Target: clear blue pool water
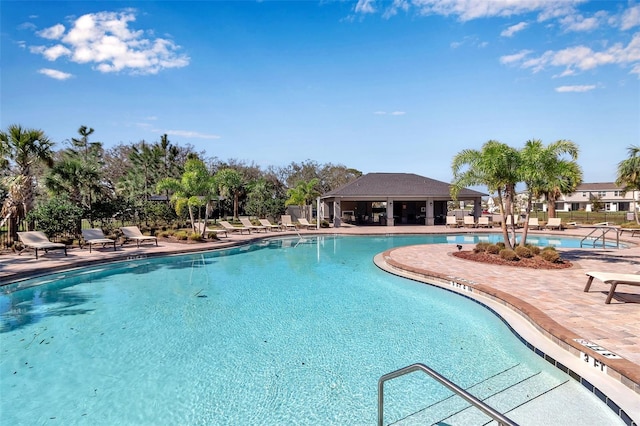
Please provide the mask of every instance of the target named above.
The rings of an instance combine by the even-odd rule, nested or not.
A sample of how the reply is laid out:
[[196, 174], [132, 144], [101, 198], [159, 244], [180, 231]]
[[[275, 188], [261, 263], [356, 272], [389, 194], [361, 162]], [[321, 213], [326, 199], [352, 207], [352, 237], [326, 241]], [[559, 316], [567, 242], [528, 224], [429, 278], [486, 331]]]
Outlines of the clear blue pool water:
[[[40, 278], [1, 287], [0, 305], [0, 423], [15, 425], [50, 424], [148, 425], [167, 424], [210, 425], [374, 425], [377, 419], [377, 381], [381, 375], [416, 362], [422, 362], [501, 409], [510, 412], [522, 424], [618, 424], [620, 420], [594, 396], [527, 349], [495, 315], [476, 303], [449, 292], [384, 273], [372, 264], [373, 255], [395, 246], [452, 241], [445, 236], [396, 236], [392, 237], [320, 237], [263, 241], [259, 244], [212, 253], [137, 260]], [[449, 392], [421, 375], [410, 375], [387, 383], [385, 390], [385, 422], [401, 420], [401, 424], [424, 423], [426, 416], [453, 424], [483, 424], [448, 417], [457, 410]], [[561, 406], [531, 415], [518, 406], [525, 397]], [[568, 413], [567, 402], [590, 409]], [[504, 389], [506, 383], [521, 387], [517, 393]], [[457, 243], [470, 242], [459, 236]]]

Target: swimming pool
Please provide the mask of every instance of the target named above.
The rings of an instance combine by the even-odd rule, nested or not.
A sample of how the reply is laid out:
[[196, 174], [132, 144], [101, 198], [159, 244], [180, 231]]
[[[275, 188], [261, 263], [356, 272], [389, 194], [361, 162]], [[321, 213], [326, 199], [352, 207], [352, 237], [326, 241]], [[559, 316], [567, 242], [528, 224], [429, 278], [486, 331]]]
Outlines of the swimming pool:
[[[0, 419], [7, 424], [36, 424], [54, 420], [64, 424], [375, 424], [377, 412], [377, 380], [381, 375], [415, 362], [423, 362], [504, 411], [510, 411], [521, 424], [617, 424], [621, 421], [591, 394], [523, 346], [501, 320], [476, 303], [446, 291], [383, 273], [370, 261], [375, 254], [400, 245], [449, 242], [445, 236], [396, 236], [392, 237], [312, 237], [264, 241], [259, 244], [212, 253], [139, 260], [48, 276], [3, 287], [0, 299]], [[449, 414], [461, 410], [448, 391], [423, 377], [411, 375], [386, 384], [385, 421], [404, 420], [405, 424], [430, 418], [457, 424]], [[528, 418], [521, 398], [528, 393], [534, 401], [547, 402], [545, 411]], [[589, 408], [567, 414], [566, 401]]]

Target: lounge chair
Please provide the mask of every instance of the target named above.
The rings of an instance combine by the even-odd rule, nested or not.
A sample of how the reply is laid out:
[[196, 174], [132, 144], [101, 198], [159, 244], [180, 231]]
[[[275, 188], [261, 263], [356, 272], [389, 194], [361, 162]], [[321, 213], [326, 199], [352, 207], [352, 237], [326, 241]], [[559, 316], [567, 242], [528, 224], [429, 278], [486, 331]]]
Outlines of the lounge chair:
[[313, 223], [308, 222], [308, 220], [304, 218], [300, 218], [299, 217], [298, 222], [302, 227], [306, 227], [308, 230], [311, 229], [316, 229], [316, 224], [311, 224]]
[[563, 228], [561, 218], [549, 218], [548, 221], [545, 226], [545, 229], [555, 229], [562, 230]]
[[140, 244], [146, 241], [155, 241], [156, 247], [158, 244], [157, 237], [151, 236], [143, 235], [140, 230], [137, 226], [129, 226], [125, 227], [120, 228], [123, 234], [123, 239], [122, 246], [129, 241], [136, 241], [137, 247], [140, 247]]
[[479, 228], [482, 227], [487, 228], [491, 228], [492, 226], [491, 222], [489, 220], [489, 216], [480, 216], [478, 219], [477, 227]]
[[460, 226], [457, 221], [457, 220], [456, 216], [452, 216], [448, 215], [447, 217], [446, 215], [446, 222], [445, 226], [452, 228], [450, 227], [456, 228]]
[[219, 223], [226, 231], [231, 232], [238, 232], [241, 234], [245, 232], [250, 233], [252, 229], [245, 227], [238, 227], [234, 226], [227, 221], [220, 220]]
[[284, 230], [290, 230], [288, 229], [297, 230], [297, 228], [295, 224], [293, 224], [292, 220], [290, 215], [282, 215], [281, 218], [281, 223]]
[[98, 228], [90, 228], [81, 230], [83, 239], [85, 244], [89, 246], [90, 254], [92, 251], [92, 245], [97, 244], [102, 244], [103, 248], [109, 245], [113, 245], [114, 252], [116, 249], [116, 240], [108, 238], [103, 233], [102, 229]]
[[[50, 250], [63, 249], [66, 257], [67, 255], [67, 246], [62, 243], [57, 243], [51, 242], [43, 232], [39, 231], [26, 231], [24, 232], [18, 232], [18, 237], [25, 247], [25, 249], [34, 249], [36, 258], [38, 260], [38, 250], [41, 249], [46, 253]], [[21, 252], [18, 254], [22, 254], [22, 250]]]
[[280, 231], [281, 229], [280, 225], [274, 224], [273, 224], [267, 219], [258, 219], [260, 223], [268, 229]]
[[195, 229], [205, 237], [206, 238], [212, 234], [216, 237], [217, 237], [223, 233], [225, 237], [229, 237], [228, 236], [227, 230], [223, 229], [216, 229], [210, 228], [203, 222], [199, 222], [195, 222]]
[[253, 225], [249, 218], [240, 218], [240, 221], [244, 227], [251, 229], [249, 230], [254, 230], [258, 232], [262, 231], [267, 232], [267, 227], [262, 225]]
[[540, 226], [539, 221], [537, 217], [533, 217], [528, 219], [528, 228], [531, 229], [540, 229]]
[[472, 216], [466, 215], [463, 217], [463, 221], [464, 227], [468, 227], [475, 228], [476, 226], [475, 218]]
[[511, 215], [507, 215], [506, 218], [506, 226], [509, 228], [515, 225], [516, 229], [519, 226], [517, 222], [514, 223], [513, 216]]
[[596, 272], [587, 272], [588, 279], [583, 292], [588, 292], [592, 283], [594, 278], [600, 280], [605, 284], [609, 284], [611, 287], [604, 304], [609, 304], [613, 296], [618, 285], [623, 285], [640, 286], [640, 274], [624, 274], [618, 273]]

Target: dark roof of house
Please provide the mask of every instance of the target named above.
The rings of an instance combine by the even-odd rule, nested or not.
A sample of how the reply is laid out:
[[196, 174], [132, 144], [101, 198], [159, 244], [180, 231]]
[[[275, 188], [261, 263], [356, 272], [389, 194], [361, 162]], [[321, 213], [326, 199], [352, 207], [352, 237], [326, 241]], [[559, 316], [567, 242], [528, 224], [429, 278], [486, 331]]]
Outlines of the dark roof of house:
[[580, 185], [576, 188], [575, 192], [594, 191], [603, 191], [610, 190], [608, 191], [617, 190], [621, 190], [624, 188], [612, 182], [605, 182], [603, 183], [584, 183]]
[[[368, 173], [345, 185], [337, 189], [324, 194], [321, 198], [338, 197], [450, 197], [450, 192], [451, 184], [410, 173]], [[464, 188], [459, 193], [458, 198], [471, 197], [479, 197], [488, 195], [474, 190]]]

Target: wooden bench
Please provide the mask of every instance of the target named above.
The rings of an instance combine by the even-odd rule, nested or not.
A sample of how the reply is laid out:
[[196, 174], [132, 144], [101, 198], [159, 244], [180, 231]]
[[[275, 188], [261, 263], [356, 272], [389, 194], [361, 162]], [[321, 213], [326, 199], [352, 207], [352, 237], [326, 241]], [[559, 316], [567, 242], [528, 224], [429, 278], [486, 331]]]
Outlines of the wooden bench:
[[592, 283], [594, 278], [599, 280], [606, 284], [609, 284], [611, 287], [607, 298], [604, 304], [609, 304], [613, 296], [618, 285], [625, 285], [640, 286], [640, 274], [625, 274], [601, 272], [587, 272], [588, 279], [583, 292], [588, 292]]

